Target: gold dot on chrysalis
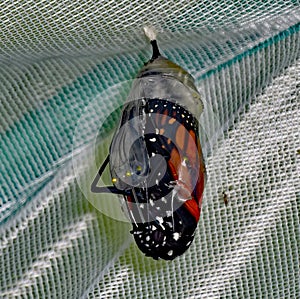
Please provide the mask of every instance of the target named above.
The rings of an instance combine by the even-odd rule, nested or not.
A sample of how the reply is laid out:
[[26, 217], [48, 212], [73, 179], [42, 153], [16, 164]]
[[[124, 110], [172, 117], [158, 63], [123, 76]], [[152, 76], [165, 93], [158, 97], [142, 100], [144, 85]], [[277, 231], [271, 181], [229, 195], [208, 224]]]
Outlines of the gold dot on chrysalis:
[[177, 120], [174, 118], [170, 118], [168, 123], [171, 124], [172, 124]]
[[127, 171], [126, 174], [127, 177], [131, 176], [131, 172], [129, 171]]
[[137, 166], [136, 169], [137, 171], [141, 171], [142, 169], [142, 167], [141, 166]]
[[112, 178], [112, 183], [116, 183], [117, 181], [117, 179], [116, 178]]

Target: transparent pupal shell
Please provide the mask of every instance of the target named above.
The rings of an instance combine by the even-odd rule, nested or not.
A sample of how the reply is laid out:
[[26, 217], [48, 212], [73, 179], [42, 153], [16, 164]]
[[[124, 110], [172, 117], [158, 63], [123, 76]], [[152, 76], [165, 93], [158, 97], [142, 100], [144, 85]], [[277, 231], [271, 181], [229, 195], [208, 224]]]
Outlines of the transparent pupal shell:
[[203, 110], [203, 104], [199, 94], [195, 86], [193, 77], [185, 70], [171, 61], [161, 56], [160, 56], [154, 60], [147, 63], [140, 71], [136, 79], [134, 80], [132, 88], [127, 100], [128, 101], [144, 98], [152, 99], [153, 98], [165, 99], [169, 101], [174, 102], [182, 106], [194, 115], [198, 120]]
[[128, 190], [141, 184], [146, 178], [149, 173], [149, 158], [145, 142], [143, 137], [144, 123], [143, 101], [132, 101], [123, 109], [122, 116], [119, 126], [113, 138], [110, 148], [110, 171], [114, 185], [120, 190]]
[[149, 165], [150, 159], [144, 137], [144, 133], [146, 117], [143, 106], [148, 99], [163, 99], [181, 105], [198, 119], [203, 111], [203, 105], [191, 75], [186, 71], [176, 64], [161, 56], [147, 63], [140, 71], [137, 77], [134, 81], [128, 97], [124, 106], [120, 123], [113, 139], [110, 149], [110, 168], [113, 184], [120, 190], [127, 190], [139, 186], [147, 186], [147, 178], [150, 172]]

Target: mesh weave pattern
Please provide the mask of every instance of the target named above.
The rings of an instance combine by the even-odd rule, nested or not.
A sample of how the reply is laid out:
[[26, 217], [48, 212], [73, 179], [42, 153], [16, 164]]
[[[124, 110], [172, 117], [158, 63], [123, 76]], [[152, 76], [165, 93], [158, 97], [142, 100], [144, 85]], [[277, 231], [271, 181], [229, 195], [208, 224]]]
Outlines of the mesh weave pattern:
[[[59, 1], [25, 1], [4, 2], [0, 17], [1, 22], [0, 83], [1, 110], [0, 121], [0, 270], [0, 298], [141, 298], [145, 297], [168, 298], [300, 298], [299, 266], [300, 150], [299, 118], [300, 88], [299, 84], [300, 20], [300, 9], [298, 1], [174, 1], [124, 1]], [[81, 187], [89, 184], [90, 167], [86, 162], [93, 139], [99, 128], [99, 122], [107, 118], [111, 110], [119, 107], [126, 98], [131, 80], [150, 55], [150, 48], [141, 29], [146, 23], [157, 27], [159, 44], [164, 55], [189, 71], [194, 77], [204, 102], [204, 112], [200, 119], [208, 176], [201, 217], [194, 244], [186, 254], [170, 263], [145, 258], [131, 242], [128, 223], [115, 221], [96, 210], [97, 198], [88, 202]], [[106, 136], [114, 128], [119, 116], [119, 110], [105, 122], [104, 131], [98, 136], [97, 163], [101, 163], [107, 152], [108, 143]], [[76, 177], [73, 168], [74, 156], [79, 170]], [[224, 206], [224, 197], [229, 199], [228, 207]]]

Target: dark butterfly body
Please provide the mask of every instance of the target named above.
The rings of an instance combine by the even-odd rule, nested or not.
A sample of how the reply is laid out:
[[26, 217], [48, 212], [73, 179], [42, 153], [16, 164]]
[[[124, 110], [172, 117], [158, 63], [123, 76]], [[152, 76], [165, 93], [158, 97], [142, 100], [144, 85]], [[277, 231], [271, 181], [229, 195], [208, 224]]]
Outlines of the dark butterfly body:
[[[95, 180], [92, 186], [92, 192], [111, 192], [123, 195], [127, 209], [127, 213], [133, 226], [132, 233], [137, 245], [146, 256], [150, 256], [155, 259], [161, 258], [167, 260], [171, 260], [185, 252], [192, 242], [200, 215], [200, 210], [205, 181], [205, 170], [200, 143], [198, 121], [194, 114], [187, 110], [186, 104], [187, 100], [181, 102], [186, 105], [181, 105], [176, 97], [180, 92], [175, 92], [175, 97], [171, 92], [169, 97], [159, 97], [160, 93], [167, 94], [162, 90], [166, 85], [166, 90], [177, 84], [188, 87], [188, 93], [195, 95], [196, 91], [189, 75], [177, 65], [160, 56], [158, 51], [137, 77], [145, 81], [141, 81], [142, 91], [132, 93], [142, 95], [137, 99], [132, 99], [125, 104], [120, 123], [111, 143], [109, 157], [102, 166], [96, 179], [100, 177], [108, 161], [112, 180], [114, 186], [95, 188]], [[158, 97], [147, 97], [147, 89], [155, 79], [162, 86], [157, 90]], [[148, 93], [152, 96], [157, 83]], [[155, 73], [155, 63], [159, 66]], [[163, 73], [166, 67], [167, 72]], [[154, 40], [154, 49], [156, 44]]]

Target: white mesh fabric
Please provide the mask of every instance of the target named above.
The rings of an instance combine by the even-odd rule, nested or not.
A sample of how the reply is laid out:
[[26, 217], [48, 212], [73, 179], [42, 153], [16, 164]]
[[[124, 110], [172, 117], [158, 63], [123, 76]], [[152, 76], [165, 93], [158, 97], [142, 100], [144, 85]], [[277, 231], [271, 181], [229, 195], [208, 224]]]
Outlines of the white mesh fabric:
[[[0, 219], [1, 223], [0, 256], [0, 298], [79, 298], [83, 297], [110, 298], [172, 297], [177, 298], [300, 298], [299, 263], [300, 141], [299, 32], [300, 10], [298, 1], [214, 1], [202, 3], [195, 1], [185, 2], [137, 1], [77, 2], [4, 2], [1, 14], [0, 92], [1, 100], [0, 129], [1, 168], [0, 177]], [[106, 118], [111, 107], [117, 107], [125, 100], [131, 80], [150, 55], [150, 47], [141, 29], [146, 23], [157, 27], [159, 45], [165, 56], [187, 69], [195, 78], [206, 108], [201, 120], [208, 172], [208, 178], [199, 225], [195, 242], [186, 254], [172, 262], [156, 261], [144, 257], [131, 242], [130, 225], [112, 219], [97, 211], [84, 196], [74, 174], [72, 160], [74, 155], [81, 170], [80, 177], [81, 186], [88, 183], [89, 166], [85, 163], [94, 134], [99, 130], [97, 120]], [[118, 116], [114, 115], [107, 122], [100, 139], [98, 164], [104, 159], [107, 149], [106, 135], [116, 124]], [[223, 191], [228, 197], [229, 203], [227, 208], [223, 201]], [[93, 110], [85, 109], [94, 100]], [[78, 126], [75, 144], [73, 137]]]

